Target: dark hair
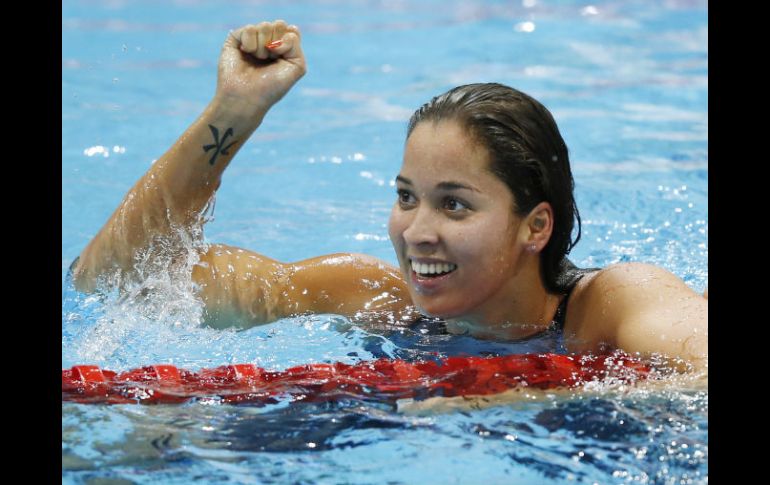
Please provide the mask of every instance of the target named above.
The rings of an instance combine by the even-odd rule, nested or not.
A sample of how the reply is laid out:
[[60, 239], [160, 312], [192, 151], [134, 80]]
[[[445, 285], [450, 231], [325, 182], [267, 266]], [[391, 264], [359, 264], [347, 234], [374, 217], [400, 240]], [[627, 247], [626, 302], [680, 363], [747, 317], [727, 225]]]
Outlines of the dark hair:
[[[407, 132], [407, 140], [416, 125], [423, 121], [455, 120], [469, 130], [471, 136], [488, 150], [491, 162], [489, 169], [509, 187], [514, 197], [516, 215], [525, 216], [540, 202], [549, 202], [553, 209], [554, 222], [552, 235], [541, 255], [541, 267], [546, 288], [550, 291], [560, 293], [565, 291], [559, 277], [565, 257], [580, 239], [581, 223], [573, 193], [574, 187], [566, 145], [550, 112], [539, 102], [521, 91], [496, 83], [462, 85], [434, 98], [416, 111], [410, 119]], [[577, 220], [577, 236], [572, 240], [572, 231]]]

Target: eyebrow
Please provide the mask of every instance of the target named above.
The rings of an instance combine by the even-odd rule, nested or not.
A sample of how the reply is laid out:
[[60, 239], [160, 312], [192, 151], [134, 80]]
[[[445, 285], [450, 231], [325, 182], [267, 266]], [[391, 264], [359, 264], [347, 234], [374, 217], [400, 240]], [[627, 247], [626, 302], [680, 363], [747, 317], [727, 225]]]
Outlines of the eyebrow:
[[[476, 192], [480, 192], [479, 190], [473, 187], [459, 182], [451, 181], [444, 181], [437, 184], [437, 188], [445, 190], [452, 190], [463, 189], [472, 191]], [[408, 185], [413, 185], [413, 183], [408, 179], [400, 175], [396, 176], [396, 181], [398, 181]]]

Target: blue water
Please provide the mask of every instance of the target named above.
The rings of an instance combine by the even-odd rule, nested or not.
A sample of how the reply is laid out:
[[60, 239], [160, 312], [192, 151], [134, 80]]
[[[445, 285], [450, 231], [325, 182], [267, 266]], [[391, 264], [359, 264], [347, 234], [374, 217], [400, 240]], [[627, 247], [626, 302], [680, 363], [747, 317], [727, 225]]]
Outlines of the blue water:
[[[75, 293], [65, 284], [66, 269], [117, 206], [128, 189], [201, 112], [213, 94], [219, 50], [228, 30], [250, 22], [281, 18], [300, 25], [310, 71], [268, 117], [225, 174], [213, 219], [206, 227], [207, 240], [252, 249], [285, 262], [340, 251], [366, 253], [396, 263], [385, 225], [395, 194], [391, 181], [399, 169], [406, 119], [423, 101], [459, 83], [494, 81], [512, 85], [538, 98], [552, 111], [569, 146], [584, 237], [570, 256], [578, 266], [601, 266], [620, 261], [646, 261], [670, 269], [698, 292], [708, 286], [707, 2], [584, 2], [364, 1], [230, 2], [68, 1], [62, 3], [62, 368], [88, 363], [119, 371], [151, 363], [171, 363], [191, 370], [245, 361], [276, 370], [307, 362], [351, 362], [383, 356], [406, 356], [418, 351], [484, 352], [479, 342], [419, 340], [380, 336], [332, 315], [289, 319], [243, 331], [210, 329], [198, 326], [199, 308], [193, 295], [171, 282], [163, 286], [162, 299], [140, 304], [128, 297], [103, 301]], [[286, 401], [265, 407], [189, 404], [174, 406], [100, 406], [63, 403], [62, 483], [87, 483], [101, 477], [139, 483], [565, 483], [708, 483], [708, 393], [695, 385], [663, 389], [584, 394], [470, 410], [413, 415], [382, 404], [351, 401], [313, 405]]]

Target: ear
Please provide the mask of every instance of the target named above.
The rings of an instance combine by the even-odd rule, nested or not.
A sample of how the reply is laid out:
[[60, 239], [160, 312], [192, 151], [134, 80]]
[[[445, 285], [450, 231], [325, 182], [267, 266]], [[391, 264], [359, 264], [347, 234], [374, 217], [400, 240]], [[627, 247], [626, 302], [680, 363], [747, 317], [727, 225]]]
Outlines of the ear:
[[524, 232], [526, 248], [531, 252], [538, 253], [545, 247], [550, 239], [553, 229], [553, 210], [549, 202], [541, 202], [533, 208], [523, 221]]

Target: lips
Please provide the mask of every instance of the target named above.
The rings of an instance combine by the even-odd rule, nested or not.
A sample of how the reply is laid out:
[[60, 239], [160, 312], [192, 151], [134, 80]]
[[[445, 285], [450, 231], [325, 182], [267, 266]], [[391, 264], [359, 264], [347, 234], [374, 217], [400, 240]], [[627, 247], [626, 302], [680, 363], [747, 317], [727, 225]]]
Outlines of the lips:
[[415, 289], [422, 294], [433, 294], [441, 289], [452, 276], [457, 268], [456, 264], [438, 260], [419, 259], [421, 260], [409, 258], [409, 263], [411, 267], [410, 277], [410, 281]]

